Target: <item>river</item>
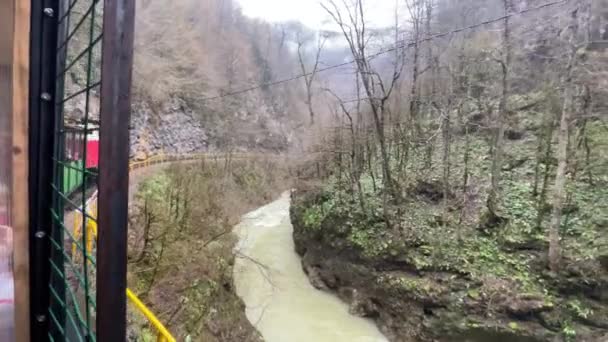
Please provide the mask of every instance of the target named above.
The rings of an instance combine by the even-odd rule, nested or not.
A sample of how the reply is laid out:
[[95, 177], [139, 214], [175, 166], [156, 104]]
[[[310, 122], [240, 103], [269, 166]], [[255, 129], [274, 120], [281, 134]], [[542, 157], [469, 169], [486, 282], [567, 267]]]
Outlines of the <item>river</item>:
[[237, 292], [246, 304], [246, 315], [250, 322], [259, 330], [266, 342], [382, 342], [388, 341], [371, 321], [349, 314], [347, 305], [331, 294], [317, 290], [310, 283], [302, 269], [299, 256], [295, 252], [292, 234], [293, 230], [289, 216], [290, 197], [286, 192], [278, 200], [245, 215], [240, 224], [235, 227], [235, 232], [240, 239], [235, 251], [237, 255], [234, 270], [234, 275]]

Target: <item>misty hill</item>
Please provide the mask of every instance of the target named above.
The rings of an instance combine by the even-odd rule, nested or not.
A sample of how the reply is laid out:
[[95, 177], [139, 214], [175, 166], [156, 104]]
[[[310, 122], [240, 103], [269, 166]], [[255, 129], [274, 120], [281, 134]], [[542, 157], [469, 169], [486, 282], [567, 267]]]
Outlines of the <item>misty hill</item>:
[[286, 149], [293, 141], [294, 127], [301, 124], [304, 103], [300, 84], [283, 84], [277, 87], [263, 87], [238, 95], [225, 96], [236, 91], [297, 74], [297, 59], [284, 29], [265, 22], [244, 17], [233, 1], [179, 1], [167, 6], [166, 2], [155, 0], [139, 1], [137, 10], [134, 78], [134, 103], [132, 139], [132, 154], [139, 157], [162, 150], [166, 152], [188, 152], [207, 149], [254, 149], [278, 151]]

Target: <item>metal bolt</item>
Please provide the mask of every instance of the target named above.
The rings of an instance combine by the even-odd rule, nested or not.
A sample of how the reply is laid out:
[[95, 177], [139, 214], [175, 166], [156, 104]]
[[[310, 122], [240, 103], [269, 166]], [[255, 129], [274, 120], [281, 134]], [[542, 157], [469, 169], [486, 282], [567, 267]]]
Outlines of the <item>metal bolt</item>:
[[40, 238], [41, 239], [45, 237], [46, 235], [47, 234], [43, 231], [39, 231], [35, 233], [36, 238]]
[[36, 320], [41, 323], [46, 321], [46, 316], [42, 314], [36, 316]]
[[43, 12], [46, 16], [51, 17], [55, 16], [54, 15], [54, 10], [51, 8], [47, 8], [49, 7], [45, 8], [44, 8]]
[[45, 101], [51, 101], [52, 98], [50, 94], [46, 92], [45, 92], [41, 94], [41, 99]]

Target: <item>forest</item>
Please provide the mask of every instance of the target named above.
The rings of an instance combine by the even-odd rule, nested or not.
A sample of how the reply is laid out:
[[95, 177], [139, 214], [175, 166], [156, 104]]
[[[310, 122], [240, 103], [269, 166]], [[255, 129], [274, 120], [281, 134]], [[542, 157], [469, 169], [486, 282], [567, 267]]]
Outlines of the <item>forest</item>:
[[[310, 28], [298, 22], [271, 23], [244, 16], [235, 1], [178, 1], [169, 10], [163, 2], [151, 0], [138, 2], [134, 77], [135, 123], [133, 155], [173, 149], [179, 152], [195, 149], [262, 152], [286, 159], [230, 160], [171, 168], [141, 183], [132, 210], [130, 240], [130, 282], [153, 308], [162, 308], [171, 328], [181, 336], [221, 341], [256, 341], [260, 338], [246, 319], [232, 286], [233, 238], [228, 232], [242, 214], [292, 187], [290, 216], [293, 224], [295, 247], [310, 282], [317, 288], [334, 294], [347, 303], [351, 314], [372, 319], [389, 341], [608, 341], [608, 125], [607, 118], [608, 0], [397, 0], [391, 22], [372, 23], [369, 18], [370, 0], [323, 0], [319, 3], [327, 19], [322, 27]], [[188, 129], [175, 121], [186, 114]], [[191, 146], [191, 140], [204, 140], [204, 145]]]
[[310, 279], [319, 288], [334, 291], [351, 305], [351, 311], [375, 320], [389, 339], [430, 341], [447, 336], [484, 341], [497, 335], [509, 340], [553, 340], [600, 341], [606, 338], [608, 269], [607, 200], [607, 132], [604, 97], [606, 56], [600, 26], [606, 5], [597, 1], [468, 1], [412, 0], [404, 2], [405, 13], [396, 12], [392, 44], [380, 51], [373, 45], [378, 36], [367, 27], [364, 1], [341, 2], [331, 0], [321, 3], [345, 39], [353, 59], [354, 93], [348, 97], [328, 87], [324, 94], [336, 100], [328, 104], [336, 124], [325, 131], [315, 149], [318, 154], [314, 162], [302, 170], [302, 181], [293, 198], [292, 214], [297, 248]]

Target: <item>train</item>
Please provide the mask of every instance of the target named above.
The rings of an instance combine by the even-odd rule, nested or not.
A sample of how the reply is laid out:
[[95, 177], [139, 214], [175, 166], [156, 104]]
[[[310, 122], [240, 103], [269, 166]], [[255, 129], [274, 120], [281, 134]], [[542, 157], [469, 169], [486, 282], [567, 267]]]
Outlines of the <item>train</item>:
[[73, 193], [83, 185], [84, 176], [86, 172], [88, 182], [93, 179], [97, 173], [99, 162], [99, 135], [97, 127], [87, 127], [86, 131], [88, 131], [85, 136], [85, 129], [81, 126], [71, 126], [65, 128], [64, 144], [65, 150], [64, 163], [61, 164], [63, 168], [63, 193], [69, 195]]
[[[96, 178], [99, 162], [99, 138], [98, 129], [94, 126], [86, 136], [86, 143], [84, 139], [85, 136], [83, 127], [75, 126], [65, 127], [65, 149], [64, 162], [60, 163], [63, 169], [62, 192], [68, 196], [72, 195], [76, 190], [80, 189], [83, 185], [85, 171], [88, 174], [87, 179], [88, 184]], [[5, 180], [0, 177], [0, 226], [10, 226], [10, 197], [11, 195], [9, 186], [3, 183]]]

